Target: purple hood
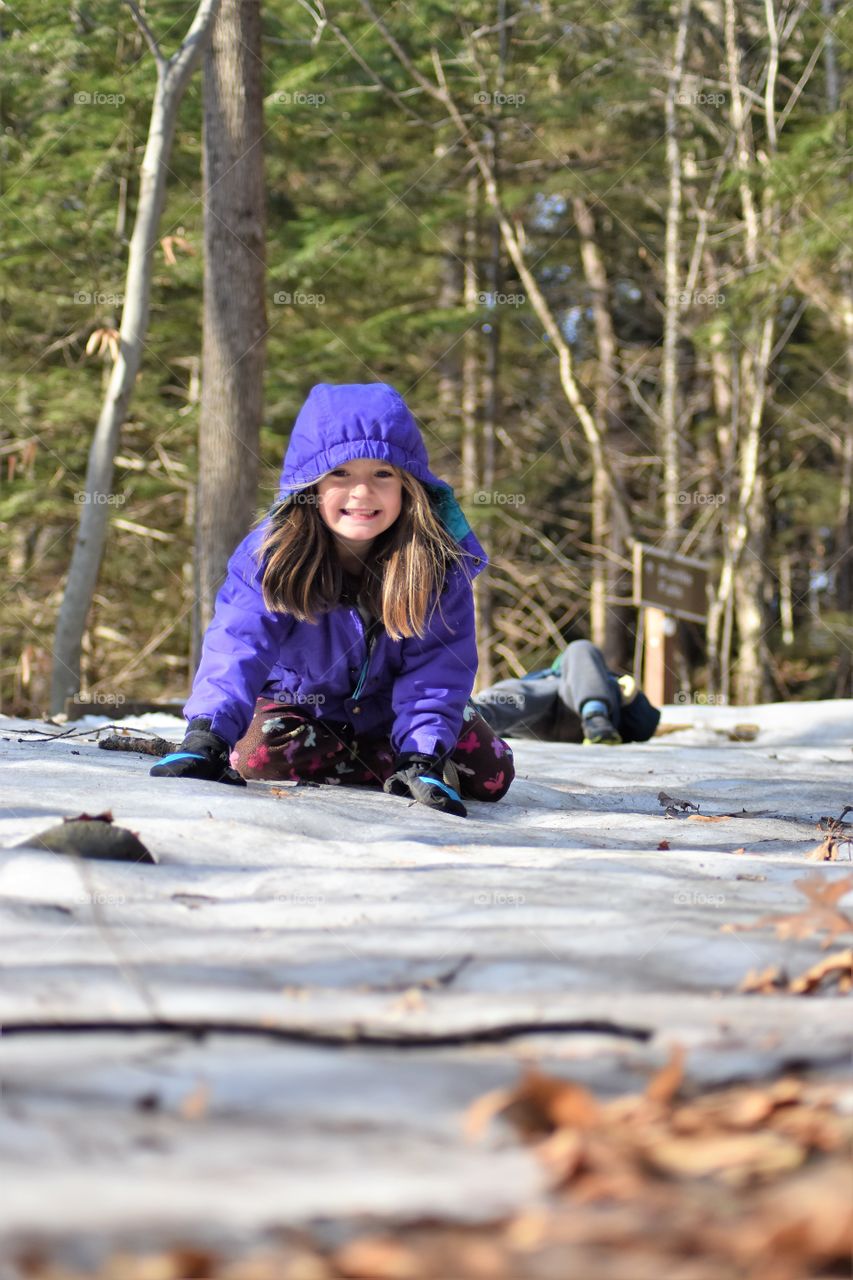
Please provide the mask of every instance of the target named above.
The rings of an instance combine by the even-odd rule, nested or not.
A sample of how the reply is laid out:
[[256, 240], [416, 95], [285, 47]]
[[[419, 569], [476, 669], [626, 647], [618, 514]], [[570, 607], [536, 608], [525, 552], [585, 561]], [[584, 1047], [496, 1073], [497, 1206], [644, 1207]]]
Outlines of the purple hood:
[[453, 749], [461, 728], [463, 710], [473, 687], [477, 658], [471, 579], [486, 566], [487, 558], [448, 485], [432, 473], [420, 431], [399, 392], [385, 383], [335, 385], [322, 383], [312, 389], [297, 418], [285, 456], [277, 499], [270, 515], [298, 491], [349, 459], [377, 458], [408, 471], [427, 487], [440, 520], [467, 554], [463, 564], [450, 571], [426, 637], [392, 641], [382, 629], [369, 654], [359, 611], [341, 604], [312, 624], [300, 623], [288, 614], [268, 611], [262, 601], [257, 554], [270, 517], [242, 540], [229, 561], [227, 577], [217, 596], [214, 618], [205, 634], [201, 658], [184, 716], [211, 716], [212, 729], [233, 745], [245, 734], [259, 696], [301, 705], [320, 718], [353, 724], [362, 737], [389, 736], [395, 751], [441, 752]]
[[293, 428], [281, 471], [278, 498], [272, 509], [276, 510], [294, 494], [348, 460], [370, 458], [386, 461], [410, 473], [427, 487], [442, 521], [447, 529], [473, 558], [472, 571], [479, 572], [487, 563], [487, 557], [456, 500], [451, 487], [431, 472], [423, 438], [407, 405], [395, 388], [385, 383], [355, 384], [335, 384], [321, 383], [314, 386], [299, 413]]

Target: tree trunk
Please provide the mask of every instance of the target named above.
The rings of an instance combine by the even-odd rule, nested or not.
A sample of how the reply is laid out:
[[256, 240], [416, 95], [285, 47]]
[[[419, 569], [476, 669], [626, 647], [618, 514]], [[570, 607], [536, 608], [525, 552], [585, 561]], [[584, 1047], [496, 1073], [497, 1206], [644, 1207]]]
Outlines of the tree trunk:
[[[486, 335], [486, 349], [482, 385], [483, 412], [481, 438], [481, 486], [488, 493], [494, 495], [496, 483], [495, 450], [496, 433], [499, 416], [500, 320], [500, 303], [494, 301], [489, 329]], [[478, 629], [481, 639], [479, 662], [479, 682], [486, 687], [493, 683], [493, 669], [491, 647], [493, 628], [493, 594], [490, 574], [486, 571], [475, 580], [475, 595]], [[495, 224], [492, 233], [492, 242], [488, 273], [489, 287], [493, 300], [500, 294], [502, 287], [501, 239], [499, 230]], [[481, 533], [486, 546], [493, 546], [495, 521], [489, 513], [482, 524]], [[493, 496], [486, 510], [490, 509]]]
[[[610, 488], [601, 472], [595, 472], [593, 478], [591, 534], [594, 551], [590, 596], [590, 635], [593, 643], [603, 650], [610, 666], [622, 668], [628, 660], [629, 625], [625, 610], [611, 603], [621, 595], [630, 596], [630, 588], [622, 589], [622, 573], [619, 566], [625, 555], [625, 547], [611, 516]], [[593, 412], [599, 432], [603, 439], [614, 441], [622, 424], [616, 337], [611, 314], [609, 282], [596, 238], [594, 217], [583, 197], [575, 196], [572, 201], [573, 212], [580, 239], [581, 260], [589, 293], [596, 339], [595, 398]]]
[[[853, 255], [848, 244], [843, 247], [839, 272], [842, 298], [841, 319], [846, 347], [846, 395], [848, 411], [844, 426], [838, 461], [840, 476], [839, 508], [835, 532], [836, 569], [836, 606], [841, 616], [841, 638], [835, 692], [835, 697], [846, 698], [853, 694], [853, 659], [851, 655], [853, 612]], [[834, 0], [821, 0], [821, 10], [826, 28], [824, 51], [827, 110], [834, 115], [839, 109], [841, 94], [840, 76], [836, 52], [836, 39], [831, 27], [835, 14]], [[848, 169], [847, 182], [849, 187], [852, 181]]]
[[[461, 395], [461, 365], [460, 348], [464, 349], [465, 335], [451, 345], [440, 357], [436, 365], [438, 410], [441, 420], [447, 422], [456, 420], [460, 413]], [[454, 239], [454, 247], [443, 254], [441, 264], [441, 282], [437, 299], [438, 310], [458, 313], [462, 291], [464, 243], [464, 226], [454, 226], [450, 232]], [[461, 489], [461, 474], [457, 480]]]
[[266, 328], [265, 297], [265, 205], [262, 140], [263, 116], [260, 0], [224, 0], [204, 62], [203, 182], [205, 209], [204, 311], [198, 489], [196, 511], [196, 546], [195, 659], [200, 655], [200, 640], [212, 617], [216, 593], [225, 575], [228, 558], [251, 524], [257, 492]]
[[738, 656], [734, 671], [735, 679], [735, 702], [742, 705], [753, 705], [763, 701], [767, 691], [767, 661], [765, 636], [767, 628], [764, 600], [767, 520], [766, 515], [766, 485], [760, 472], [756, 479], [753, 501], [753, 512], [746, 545], [746, 554], [736, 576], [734, 587], [734, 600], [738, 638]]
[[664, 544], [669, 551], [675, 551], [683, 508], [679, 500], [681, 484], [680, 436], [678, 418], [678, 383], [677, 350], [683, 302], [681, 290], [681, 214], [682, 192], [681, 157], [676, 118], [676, 98], [682, 83], [691, 0], [682, 0], [665, 103], [665, 129], [669, 195], [665, 231], [665, 292], [664, 327], [661, 370], [660, 445], [663, 469], [664, 511]]
[[478, 406], [479, 402], [479, 357], [478, 352], [480, 329], [474, 318], [480, 307], [478, 296], [479, 180], [476, 173], [472, 173], [467, 183], [464, 240], [463, 305], [470, 322], [463, 338], [461, 406], [461, 488], [464, 496], [469, 502], [479, 486]]
[[50, 705], [51, 715], [64, 711], [66, 699], [79, 691], [81, 644], [103, 554], [112, 494], [114, 459], [141, 361], [143, 345], [148, 324], [153, 257], [165, 195], [168, 164], [180, 103], [212, 30], [220, 0], [201, 0], [190, 30], [177, 52], [168, 60], [163, 57], [135, 4], [130, 6], [154, 54], [157, 67], [157, 80], [145, 151], [140, 172], [140, 190], [128, 258], [118, 357], [114, 364], [89, 453], [85, 489], [81, 496], [80, 520], [55, 633]]
[[[774, 329], [773, 288], [760, 314], [747, 327], [738, 370], [738, 456], [737, 461], [739, 488], [736, 511], [728, 514], [721, 576], [708, 621], [709, 649], [719, 661], [722, 695], [728, 696], [735, 599], [743, 604], [750, 589], [748, 583], [738, 584], [743, 552], [761, 515], [756, 497], [763, 485], [761, 443]], [[756, 269], [759, 263], [759, 219], [748, 175], [753, 162], [748, 133], [748, 120], [743, 98], [734, 0], [724, 0], [726, 69], [730, 90], [730, 118], [735, 144], [735, 163], [743, 217], [745, 262], [748, 269]], [[771, 0], [766, 0], [769, 52], [766, 80], [765, 110], [768, 151], [775, 152], [776, 134], [773, 94], [778, 63], [778, 42]], [[760, 630], [745, 618], [743, 627], [739, 627], [740, 651], [739, 671], [753, 672], [761, 665]], [[779, 219], [778, 203], [768, 182], [763, 191], [762, 217], [766, 235], [770, 236]], [[722, 622], [722, 637], [718, 649], [715, 641]], [[747, 580], [756, 576], [747, 570]]]

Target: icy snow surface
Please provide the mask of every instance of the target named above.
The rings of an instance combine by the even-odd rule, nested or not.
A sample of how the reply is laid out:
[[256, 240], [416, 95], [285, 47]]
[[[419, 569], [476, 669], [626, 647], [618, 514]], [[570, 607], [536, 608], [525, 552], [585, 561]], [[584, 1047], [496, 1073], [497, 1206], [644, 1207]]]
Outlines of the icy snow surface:
[[[468, 821], [436, 814], [369, 790], [253, 783], [246, 788], [148, 777], [151, 756], [99, 750], [106, 716], [67, 724], [88, 733], [54, 741], [20, 731], [49, 725], [0, 717], [0, 950], [4, 971], [0, 1008], [2, 1238], [110, 1239], [253, 1236], [293, 1223], [368, 1215], [486, 1217], [537, 1197], [543, 1176], [534, 1160], [498, 1122], [476, 1143], [463, 1137], [465, 1106], [488, 1089], [512, 1083], [529, 1061], [607, 1093], [640, 1089], [676, 1041], [686, 1047], [689, 1085], [773, 1075], [789, 1067], [836, 1075], [849, 1068], [852, 1020], [843, 997], [737, 994], [747, 970], [779, 966], [792, 976], [821, 958], [823, 937], [780, 939], [771, 928], [725, 933], [720, 926], [803, 909], [807, 902], [793, 883], [810, 874], [833, 880], [853, 871], [848, 862], [807, 863], [819, 819], [853, 803], [853, 702], [736, 707], [667, 707], [663, 722], [689, 726], [640, 746], [589, 748], [513, 741], [519, 775], [505, 801], [471, 805]], [[66, 817], [108, 810], [146, 844], [157, 866], [78, 860], [13, 846]], [[664, 817], [661, 792], [698, 804], [700, 816], [732, 815], [719, 822]], [[184, 722], [149, 714], [122, 723], [178, 742]], [[732, 743], [725, 731], [738, 723], [760, 726], [754, 743]]]

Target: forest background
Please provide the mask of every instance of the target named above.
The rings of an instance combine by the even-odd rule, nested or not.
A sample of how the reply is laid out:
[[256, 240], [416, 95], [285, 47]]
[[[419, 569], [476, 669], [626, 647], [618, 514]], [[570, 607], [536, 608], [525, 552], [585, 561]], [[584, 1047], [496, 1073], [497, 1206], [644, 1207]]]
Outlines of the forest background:
[[[709, 562], [713, 591], [708, 626], [681, 624], [680, 699], [754, 700], [851, 696], [853, 623], [853, 269], [848, 115], [853, 28], [849, 9], [828, 0], [703, 0], [463, 5], [272, 0], [236, 5], [239, 21], [257, 20], [259, 44], [229, 92], [261, 96], [266, 248], [260, 298], [265, 353], [257, 492], [245, 505], [245, 529], [273, 498], [288, 430], [315, 382], [391, 381], [405, 397], [422, 427], [435, 469], [454, 485], [493, 565], [477, 583], [482, 683], [549, 663], [564, 641], [591, 635], [620, 669], [632, 667], [637, 615], [631, 604], [631, 546], [637, 540]], [[50, 702], [51, 651], [82, 502], [91, 440], [117, 353], [128, 253], [157, 71], [148, 41], [127, 5], [37, 0], [0, 10], [2, 73], [0, 331], [0, 551], [7, 567], [0, 624], [0, 711], [42, 715]], [[79, 691], [100, 701], [183, 698], [189, 690], [203, 620], [197, 571], [206, 526], [196, 498], [202, 403], [204, 300], [203, 74], [195, 72], [180, 105], [156, 243], [144, 352], [115, 457], [105, 550], [81, 640]], [[167, 54], [184, 38], [193, 10], [171, 1], [142, 8], [149, 31]]]

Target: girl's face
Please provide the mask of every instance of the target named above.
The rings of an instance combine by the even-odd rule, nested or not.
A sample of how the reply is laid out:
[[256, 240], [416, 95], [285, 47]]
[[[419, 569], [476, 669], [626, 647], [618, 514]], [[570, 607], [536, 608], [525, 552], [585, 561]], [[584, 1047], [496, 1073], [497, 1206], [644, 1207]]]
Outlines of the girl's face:
[[402, 503], [402, 482], [398, 470], [388, 464], [372, 459], [353, 459], [333, 470], [317, 482], [320, 515], [324, 522], [346, 550], [362, 554], [368, 550], [373, 540], [391, 526], [400, 514]]

